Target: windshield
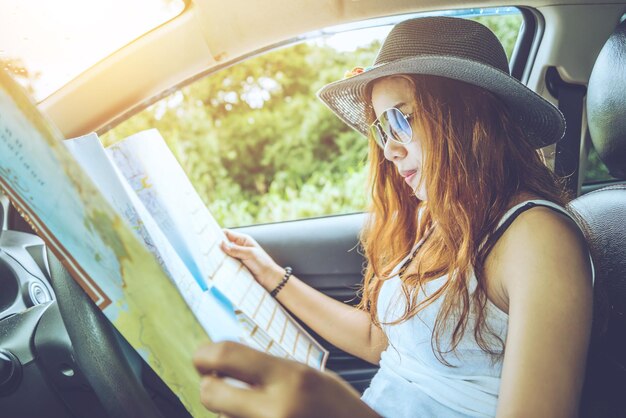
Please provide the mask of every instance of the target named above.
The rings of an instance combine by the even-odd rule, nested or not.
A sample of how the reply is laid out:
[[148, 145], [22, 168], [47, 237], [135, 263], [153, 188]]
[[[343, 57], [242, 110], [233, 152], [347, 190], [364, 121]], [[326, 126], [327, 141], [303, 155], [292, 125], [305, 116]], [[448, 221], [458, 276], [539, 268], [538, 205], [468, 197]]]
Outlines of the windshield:
[[29, 92], [37, 101], [41, 101], [75, 77], [105, 57], [154, 28], [179, 14], [185, 7], [184, 0], [53, 0], [0, 0], [0, 65], [11, 73]]

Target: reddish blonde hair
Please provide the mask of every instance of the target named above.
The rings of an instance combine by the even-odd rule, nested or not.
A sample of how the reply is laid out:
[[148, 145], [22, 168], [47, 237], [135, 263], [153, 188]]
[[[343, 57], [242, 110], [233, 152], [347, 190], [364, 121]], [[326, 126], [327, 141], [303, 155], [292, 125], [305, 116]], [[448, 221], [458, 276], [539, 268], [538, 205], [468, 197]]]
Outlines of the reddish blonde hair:
[[[370, 215], [361, 235], [361, 242], [368, 262], [365, 270], [360, 307], [369, 311], [374, 324], [380, 326], [376, 308], [380, 287], [391, 271], [410, 251], [418, 240], [425, 239], [412, 263], [411, 273], [403, 276], [402, 290], [406, 299], [405, 313], [394, 324], [406, 321], [442, 296], [443, 301], [435, 323], [431, 343], [439, 361], [450, 366], [442, 355], [455, 350], [466, 329], [470, 310], [477, 314], [473, 335], [482, 350], [497, 357], [504, 350], [504, 342], [487, 327], [485, 320], [486, 290], [483, 270], [486, 256], [495, 243], [490, 240], [498, 222], [518, 192], [528, 192], [562, 205], [568, 199], [559, 182], [546, 165], [541, 152], [529, 144], [524, 134], [502, 101], [488, 91], [466, 83], [435, 76], [401, 75], [411, 83], [414, 92], [412, 128], [419, 132], [425, 157], [422, 175], [428, 202], [418, 200], [400, 176], [393, 163], [384, 158], [383, 152], [371, 137], [369, 157], [370, 170], [369, 183], [371, 190]], [[428, 298], [419, 301], [419, 289], [427, 282], [446, 274], [450, 277], [443, 286]], [[469, 293], [469, 281], [473, 270], [477, 280], [476, 292]], [[442, 336], [450, 334], [450, 350], [441, 351]], [[495, 337], [497, 347], [486, 339], [489, 335]], [[368, 121], [373, 122], [376, 116], [369, 110]], [[423, 213], [418, 223], [418, 209]], [[481, 248], [483, 240], [488, 243]], [[368, 93], [371, 98], [371, 85]]]

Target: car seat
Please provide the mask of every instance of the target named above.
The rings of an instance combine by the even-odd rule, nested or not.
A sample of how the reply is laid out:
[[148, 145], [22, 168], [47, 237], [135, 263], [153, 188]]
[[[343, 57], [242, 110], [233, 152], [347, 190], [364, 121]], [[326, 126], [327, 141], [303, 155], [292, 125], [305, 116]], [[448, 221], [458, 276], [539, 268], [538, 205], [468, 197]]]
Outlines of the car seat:
[[[594, 290], [594, 315], [591, 344], [587, 364], [587, 371], [582, 396], [580, 413], [582, 417], [626, 417], [626, 184], [616, 184], [579, 196], [570, 203], [569, 208], [578, 219], [589, 244], [596, 271]], [[612, 175], [619, 180], [626, 180], [626, 21], [620, 24], [605, 44], [596, 61], [589, 81], [586, 106], [589, 129], [594, 147]]]

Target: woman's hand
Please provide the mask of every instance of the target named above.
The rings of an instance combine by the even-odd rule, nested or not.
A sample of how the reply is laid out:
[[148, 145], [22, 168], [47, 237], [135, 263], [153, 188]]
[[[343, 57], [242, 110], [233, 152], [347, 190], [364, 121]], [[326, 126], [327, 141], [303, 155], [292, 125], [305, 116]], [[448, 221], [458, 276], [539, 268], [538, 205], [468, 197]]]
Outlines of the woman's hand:
[[[360, 400], [357, 392], [345, 382], [332, 373], [318, 371], [299, 363], [271, 356], [243, 345], [230, 342], [203, 345], [195, 354], [193, 360], [196, 368], [202, 376], [201, 385], [201, 400], [204, 406], [213, 411], [223, 413], [228, 416], [246, 418], [266, 417], [279, 418], [295, 417], [306, 418], [329, 417], [335, 418], [378, 417], [376, 413]], [[248, 388], [226, 382], [223, 378], [233, 378], [248, 384]]]
[[285, 270], [274, 262], [274, 261], [256, 241], [248, 235], [224, 229], [228, 241], [220, 244], [223, 251], [228, 255], [238, 259], [248, 268], [255, 278], [266, 290], [270, 291], [275, 288], [281, 280], [285, 273]]

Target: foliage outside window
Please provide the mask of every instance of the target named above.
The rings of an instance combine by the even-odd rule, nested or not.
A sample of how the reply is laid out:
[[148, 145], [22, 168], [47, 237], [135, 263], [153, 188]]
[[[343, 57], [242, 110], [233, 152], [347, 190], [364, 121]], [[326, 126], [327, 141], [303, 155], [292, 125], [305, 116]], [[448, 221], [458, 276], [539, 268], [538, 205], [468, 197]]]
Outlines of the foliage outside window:
[[600, 159], [594, 147], [591, 146], [588, 153], [585, 171], [585, 178], [582, 184], [589, 184], [602, 182], [606, 181], [615, 180], [615, 178], [610, 175], [608, 169]]
[[[103, 142], [108, 145], [139, 131], [154, 127], [160, 131], [202, 198], [219, 222], [229, 227], [361, 211], [365, 210], [367, 194], [365, 189], [367, 141], [332, 114], [315, 96], [315, 92], [325, 84], [342, 78], [346, 70], [372, 63], [390, 26], [375, 38], [363, 32], [352, 39], [362, 39], [358, 45], [341, 46], [331, 37], [299, 43], [245, 61], [195, 82], [147, 108], [103, 135]], [[475, 19], [491, 28], [503, 43], [510, 58], [522, 21], [521, 14], [481, 16]]]

